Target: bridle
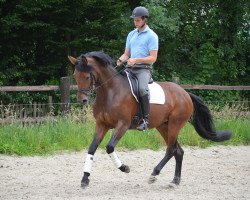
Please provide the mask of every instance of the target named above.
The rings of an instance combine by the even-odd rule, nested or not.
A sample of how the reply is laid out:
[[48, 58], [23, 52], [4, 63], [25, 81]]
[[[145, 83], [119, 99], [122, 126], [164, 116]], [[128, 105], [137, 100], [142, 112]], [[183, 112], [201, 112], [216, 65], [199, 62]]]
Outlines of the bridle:
[[[90, 72], [90, 84], [88, 88], [78, 89], [77, 92], [81, 93], [87, 96], [88, 96], [93, 93], [93, 92], [101, 87], [111, 80], [116, 76], [127, 67], [125, 66], [127, 65], [123, 64], [121, 69], [116, 72], [115, 75], [114, 75], [105, 81], [106, 82], [101, 83], [98, 81], [93, 73], [94, 72]], [[117, 65], [117, 66], [114, 67], [114, 69], [119, 68], [117, 67], [121, 67]]]
[[86, 88], [82, 89], [78, 89], [77, 92], [81, 93], [87, 96], [93, 92], [91, 91], [94, 91], [100, 83], [96, 80], [96, 78], [92, 72], [90, 72], [90, 83], [89, 87], [85, 89]]

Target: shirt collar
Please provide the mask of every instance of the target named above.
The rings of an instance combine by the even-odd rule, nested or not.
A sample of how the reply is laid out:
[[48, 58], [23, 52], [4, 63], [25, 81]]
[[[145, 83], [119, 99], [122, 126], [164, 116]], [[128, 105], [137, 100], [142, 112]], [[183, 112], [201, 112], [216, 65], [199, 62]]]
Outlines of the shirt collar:
[[138, 32], [138, 28], [135, 30], [139, 33], [141, 33], [149, 31], [150, 29], [148, 25], [146, 25], [146, 27], [142, 32]]

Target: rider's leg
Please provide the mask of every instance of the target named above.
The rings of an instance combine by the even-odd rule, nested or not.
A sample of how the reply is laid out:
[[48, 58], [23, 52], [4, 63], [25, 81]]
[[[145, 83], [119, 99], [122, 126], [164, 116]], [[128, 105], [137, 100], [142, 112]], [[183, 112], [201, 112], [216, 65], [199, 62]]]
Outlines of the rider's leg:
[[136, 128], [139, 130], [144, 130], [148, 129], [149, 123], [149, 98], [147, 94], [141, 97], [140, 98], [140, 102], [142, 110], [143, 120], [141, 124]]
[[139, 94], [140, 98], [139, 98], [142, 110], [143, 119], [141, 124], [136, 128], [139, 130], [145, 130], [148, 128], [149, 120], [149, 93], [148, 84], [151, 77], [151, 70], [149, 69], [134, 69], [133, 72], [136, 76], [138, 80], [139, 86]]

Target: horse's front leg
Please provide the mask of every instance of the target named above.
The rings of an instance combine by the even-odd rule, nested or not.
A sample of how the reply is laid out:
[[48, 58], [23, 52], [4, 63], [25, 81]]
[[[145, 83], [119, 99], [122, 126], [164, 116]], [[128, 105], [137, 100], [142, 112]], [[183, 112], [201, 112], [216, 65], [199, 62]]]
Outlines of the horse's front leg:
[[115, 166], [123, 172], [128, 173], [130, 172], [130, 168], [126, 165], [122, 164], [121, 160], [120, 160], [115, 151], [115, 147], [121, 138], [128, 129], [129, 126], [127, 125], [122, 125], [118, 127], [117, 127], [114, 132], [111, 139], [106, 147], [106, 151], [109, 155]]
[[96, 133], [90, 146], [88, 150], [88, 153], [85, 160], [84, 171], [84, 175], [81, 181], [81, 187], [83, 187], [83, 188], [89, 185], [89, 178], [91, 171], [94, 158], [94, 155], [105, 134], [108, 130], [108, 128], [104, 126], [96, 126]]

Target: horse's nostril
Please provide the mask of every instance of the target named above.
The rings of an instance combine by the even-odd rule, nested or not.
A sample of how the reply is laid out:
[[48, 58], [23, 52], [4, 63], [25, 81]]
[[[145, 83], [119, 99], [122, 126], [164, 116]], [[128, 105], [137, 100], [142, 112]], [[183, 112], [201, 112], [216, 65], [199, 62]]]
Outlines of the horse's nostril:
[[76, 101], [80, 104], [85, 104], [89, 101], [87, 99], [84, 99]]
[[81, 102], [84, 104], [86, 104], [88, 100], [86, 99], [85, 99]]

